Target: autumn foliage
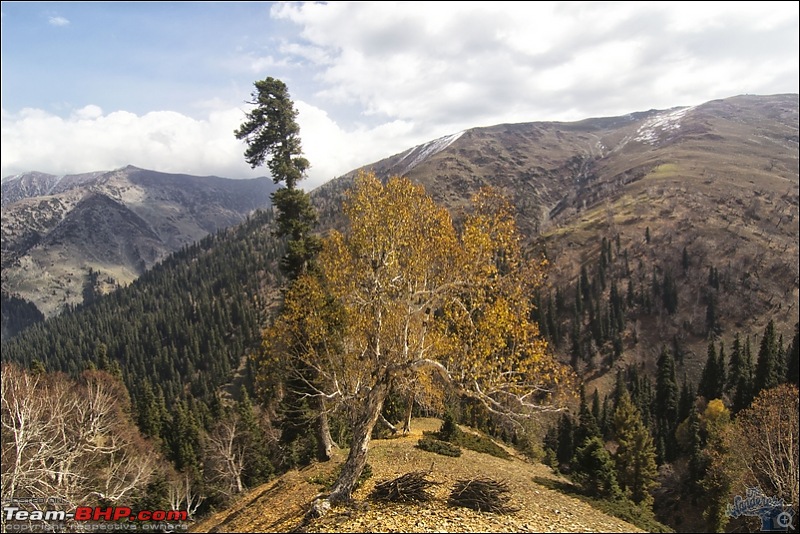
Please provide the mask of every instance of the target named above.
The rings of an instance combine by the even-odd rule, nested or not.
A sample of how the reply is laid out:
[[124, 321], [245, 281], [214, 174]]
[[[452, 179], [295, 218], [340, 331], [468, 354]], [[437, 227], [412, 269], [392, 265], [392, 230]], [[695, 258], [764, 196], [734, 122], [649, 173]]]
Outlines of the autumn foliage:
[[[347, 498], [365, 460], [370, 434], [389, 392], [400, 386], [406, 390], [445, 384], [481, 402], [492, 412], [509, 416], [527, 416], [538, 411], [558, 409], [558, 393], [569, 381], [571, 373], [554, 359], [531, 317], [531, 293], [542, 281], [545, 262], [525, 260], [511, 205], [497, 193], [487, 189], [474, 196], [473, 211], [466, 216], [459, 232], [446, 209], [437, 205], [421, 186], [396, 176], [384, 184], [372, 174], [361, 173], [343, 208], [350, 222], [345, 232], [332, 231], [324, 240], [318, 260], [318, 273], [308, 273], [295, 280], [286, 292], [283, 312], [265, 334], [260, 376], [267, 381], [270, 368], [282, 361], [301, 361], [306, 371], [303, 375], [312, 394], [347, 409], [353, 430], [350, 455], [331, 499]], [[441, 380], [417, 380], [421, 376], [429, 376], [432, 369]]]

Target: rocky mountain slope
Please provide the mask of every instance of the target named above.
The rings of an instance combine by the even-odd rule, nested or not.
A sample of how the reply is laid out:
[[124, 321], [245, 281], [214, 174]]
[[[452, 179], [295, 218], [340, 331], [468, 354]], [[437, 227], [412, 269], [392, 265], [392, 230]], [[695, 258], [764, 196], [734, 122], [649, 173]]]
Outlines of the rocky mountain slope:
[[[550, 263], [548, 293], [552, 298], [558, 289], [571, 309], [577, 280], [583, 268], [592, 276], [599, 263], [603, 239], [615, 244], [609, 254], [620, 260], [613, 268], [620, 292], [631, 283], [637, 290], [667, 276], [676, 279], [678, 310], [674, 313], [628, 311], [630, 320], [623, 341], [626, 358], [619, 363], [652, 364], [661, 348], [679, 343], [688, 356], [689, 378], [699, 374], [708, 340], [707, 321], [709, 271], [719, 272], [725, 284], [714, 295], [719, 331], [727, 341], [738, 330], [744, 335], [760, 333], [771, 318], [790, 340], [798, 315], [798, 94], [762, 96], [746, 95], [708, 102], [697, 106], [639, 112], [620, 117], [594, 118], [572, 123], [546, 122], [507, 124], [468, 130], [416, 147], [365, 167], [381, 176], [401, 174], [423, 184], [431, 195], [457, 215], [477, 189], [487, 184], [499, 189], [515, 201], [520, 226], [535, 253], [545, 253]], [[355, 171], [314, 191], [324, 214], [335, 214], [336, 195], [352, 181]], [[568, 339], [558, 349], [569, 353]], [[600, 375], [607, 369], [590, 365]], [[684, 254], [689, 268], [682, 266]]]
[[[269, 195], [275, 187], [270, 178], [241, 180], [160, 173], [129, 166], [118, 170], [60, 177], [36, 172], [6, 178], [2, 183], [2, 288], [4, 295], [17, 295], [33, 303], [47, 316], [58, 313], [65, 305], [82, 303], [88, 282], [91, 291], [103, 293], [120, 284], [127, 284], [164, 257], [180, 248], [222, 228], [239, 223], [255, 210], [270, 205]], [[89, 271], [96, 274], [89, 280]]]

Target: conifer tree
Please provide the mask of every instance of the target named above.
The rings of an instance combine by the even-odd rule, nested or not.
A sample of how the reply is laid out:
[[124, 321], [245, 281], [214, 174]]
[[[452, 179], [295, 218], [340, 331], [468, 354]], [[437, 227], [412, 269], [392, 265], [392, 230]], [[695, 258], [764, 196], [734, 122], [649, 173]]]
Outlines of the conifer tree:
[[724, 342], [720, 340], [720, 346], [717, 361], [716, 368], [718, 376], [716, 378], [716, 389], [715, 393], [717, 394], [716, 398], [722, 398], [725, 390], [725, 386], [727, 382], [727, 367]]
[[683, 421], [689, 416], [691, 408], [695, 402], [695, 393], [692, 384], [688, 382], [688, 378], [686, 372], [684, 372], [679, 398], [678, 409], [678, 420]]
[[675, 430], [678, 422], [679, 394], [675, 374], [674, 360], [669, 350], [664, 347], [657, 363], [655, 414], [657, 426], [657, 437], [664, 441], [665, 449], [662, 461], [672, 461], [676, 457], [677, 449], [675, 438]]
[[721, 398], [722, 394], [722, 384], [720, 381], [720, 375], [719, 362], [714, 341], [712, 340], [708, 344], [707, 358], [698, 387], [698, 395], [703, 397], [707, 400]]
[[737, 386], [743, 371], [744, 360], [743, 349], [741, 345], [740, 335], [738, 331], [735, 335], [728, 365], [728, 370], [725, 391], [733, 391]]
[[587, 494], [598, 497], [613, 498], [619, 498], [622, 494], [618, 482], [614, 462], [602, 439], [598, 436], [593, 436], [585, 441], [583, 445], [576, 450], [574, 464], [575, 478]]
[[688, 418], [688, 439], [687, 452], [689, 459], [689, 480], [694, 484], [698, 484], [703, 479], [704, 473], [704, 460], [702, 450], [701, 430], [698, 412], [694, 403], [692, 403]]
[[618, 369], [615, 378], [615, 385], [613, 395], [614, 411], [616, 408], [620, 404], [621, 400], [624, 395], [629, 394], [624, 374], [622, 369]]
[[286, 255], [281, 259], [281, 268], [292, 280], [308, 268], [310, 260], [320, 251], [320, 241], [311, 232], [317, 220], [316, 212], [311, 204], [308, 194], [296, 188], [310, 166], [308, 160], [303, 157], [298, 125], [296, 121], [297, 113], [285, 82], [270, 77], [255, 83], [255, 90], [252, 94], [253, 100], [249, 103], [256, 107], [246, 115], [246, 120], [234, 133], [237, 139], [244, 139], [248, 146], [245, 152], [245, 159], [253, 169], [266, 163], [276, 184], [284, 183], [285, 187], [278, 190], [272, 194], [272, 201], [278, 212], [276, 219], [277, 227], [276, 235], [289, 238]]
[[[245, 152], [246, 161], [254, 168], [266, 163], [276, 184], [282, 183], [286, 186], [272, 193], [272, 201], [277, 211], [275, 235], [287, 238], [286, 252], [280, 261], [280, 269], [292, 282], [302, 274], [314, 271], [314, 259], [321, 249], [321, 240], [312, 233], [317, 221], [317, 214], [307, 193], [297, 188], [297, 183], [303, 179], [310, 164], [303, 155], [299, 132], [300, 128], [296, 121], [297, 114], [285, 83], [272, 77], [256, 82], [251, 103], [255, 108], [245, 115], [247, 120], [234, 133], [237, 139], [245, 140], [248, 146]], [[293, 367], [293, 375], [286, 379], [293, 382], [283, 402], [286, 411], [295, 415], [305, 411], [306, 398], [310, 398], [314, 415], [300, 419], [307, 423], [313, 422], [316, 426], [317, 457], [321, 460], [330, 459], [331, 449], [336, 446], [330, 435], [327, 412], [321, 397], [309, 395], [306, 382], [310, 371], [301, 364]], [[307, 431], [293, 434], [288, 427], [297, 423], [284, 418], [284, 439], [314, 439], [313, 433]], [[290, 449], [297, 444], [289, 444]]]
[[575, 448], [574, 443], [574, 426], [571, 417], [565, 413], [560, 416], [558, 430], [558, 447], [556, 452], [556, 456], [559, 466], [564, 465], [569, 465], [573, 457]]
[[582, 447], [587, 439], [600, 436], [600, 431], [595, 417], [589, 408], [585, 396], [585, 387], [581, 384], [580, 393], [580, 397], [579, 418], [578, 427], [575, 432], [574, 447]]
[[755, 395], [754, 382], [754, 369], [750, 347], [750, 340], [748, 335], [743, 351], [744, 356], [732, 404], [732, 412], [735, 414], [750, 405]]
[[248, 487], [253, 487], [268, 480], [274, 469], [269, 460], [269, 449], [254, 407], [247, 392], [246, 388], [242, 387], [239, 401], [237, 405], [237, 414], [243, 429], [242, 435], [243, 449], [245, 453], [244, 461], [243, 481]]
[[786, 383], [793, 384], [797, 387], [800, 387], [800, 323], [796, 323], [794, 336], [787, 360], [787, 366]]
[[634, 502], [641, 505], [645, 508], [650, 508], [654, 499], [649, 491], [657, 485], [656, 478], [657, 474], [656, 453], [652, 436], [643, 423], [639, 411], [631, 401], [630, 397], [626, 392], [622, 397], [614, 415], [614, 422], [615, 434], [618, 445], [615, 460], [618, 481], [621, 487], [630, 497]]
[[761, 342], [755, 372], [753, 397], [757, 396], [759, 392], [765, 389], [771, 389], [778, 386], [782, 378], [781, 368], [778, 359], [779, 356], [774, 321], [771, 319], [765, 329]]

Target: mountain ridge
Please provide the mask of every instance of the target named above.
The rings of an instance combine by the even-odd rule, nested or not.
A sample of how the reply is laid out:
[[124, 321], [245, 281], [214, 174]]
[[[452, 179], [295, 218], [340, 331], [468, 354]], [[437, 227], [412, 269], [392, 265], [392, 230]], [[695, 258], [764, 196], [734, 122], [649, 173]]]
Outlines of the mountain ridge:
[[[630, 284], [643, 303], [661, 295], [644, 295], [645, 282], [680, 278], [677, 312], [667, 313], [640, 304], [627, 312], [631, 321], [619, 342], [630, 357], [616, 361], [597, 336], [589, 335], [589, 317], [581, 329], [581, 351], [595, 370], [637, 362], [651, 371], [663, 345], [687, 353], [690, 376], [699, 375], [708, 341], [707, 308], [713, 299], [722, 332], [761, 332], [771, 317], [789, 337], [798, 318], [798, 264], [790, 259], [798, 257], [798, 94], [742, 95], [701, 104], [565, 123], [539, 122], [496, 125], [466, 130], [441, 150], [434, 151], [406, 174], [457, 217], [468, 208], [470, 196], [482, 186], [493, 186], [509, 197], [517, 208], [517, 223], [531, 250], [549, 258], [548, 285], [543, 291], [541, 306], [573, 293], [582, 270], [588, 270], [587, 283], [597, 276], [603, 238], [616, 244], [613, 256], [626, 264], [609, 267], [621, 292]], [[359, 171], [372, 171], [384, 179], [401, 171], [405, 151], [357, 169], [314, 191], [323, 213], [334, 212], [328, 198], [349, 186]], [[724, 272], [725, 283], [721, 289], [708, 290], [708, 274], [713, 268]], [[575, 321], [564, 307], [555, 320], [568, 330]], [[562, 331], [555, 348], [562, 353], [571, 352], [569, 336]], [[602, 384], [588, 383], [606, 391], [611, 385], [607, 377]], [[689, 270], [681, 265], [682, 254], [688, 255]], [[604, 287], [599, 296], [609, 299], [609, 287]], [[425, 144], [413, 149], [424, 153]]]
[[[683, 375], [690, 384], [698, 384], [709, 342], [728, 344], [735, 333], [757, 340], [766, 322], [775, 319], [777, 332], [790, 336], [797, 317], [798, 198], [797, 95], [779, 97], [747, 97], [695, 106], [676, 118], [676, 109], [564, 124], [527, 123], [468, 130], [438, 151], [430, 150], [407, 174], [458, 216], [478, 187], [492, 184], [513, 198], [531, 255], [544, 254], [549, 261], [547, 285], [535, 296], [536, 320], [558, 358], [573, 360], [590, 396], [597, 386], [601, 399], [630, 368], [652, 378], [657, 355], [666, 347], [675, 355], [677, 381]], [[99, 362], [98, 353], [119, 363], [136, 407], [143, 406], [142, 382], [163, 390], [167, 407], [180, 406], [188, 396], [202, 414], [217, 392], [229, 394], [241, 383], [232, 378], [238, 364], [240, 381], [247, 377], [246, 355], [259, 350], [260, 332], [280, 298], [280, 278], [276, 276], [280, 245], [270, 234], [274, 222], [266, 211], [262, 220], [253, 219], [170, 256], [132, 284], [74, 313], [68, 313], [31, 328], [5, 347], [4, 357], [29, 366], [42, 361], [48, 370], [76, 371]], [[310, 192], [319, 211], [322, 233], [341, 224], [342, 193], [351, 184], [355, 171]], [[387, 177], [401, 158], [411, 159], [414, 152], [406, 150], [384, 164], [367, 165]], [[665, 510], [659, 517], [675, 518], [676, 508]], [[220, 530], [235, 524], [223, 519]]]
[[81, 304], [84, 279], [90, 269], [119, 284], [127, 284], [167, 255], [211, 233], [243, 221], [246, 216], [270, 205], [270, 193], [277, 187], [269, 177], [244, 180], [157, 172], [128, 165], [114, 170], [60, 176], [34, 172], [9, 177], [2, 182], [3, 213], [2, 218], [2, 282], [4, 295], [17, 295], [33, 303], [47, 316], [57, 313], [67, 305]]

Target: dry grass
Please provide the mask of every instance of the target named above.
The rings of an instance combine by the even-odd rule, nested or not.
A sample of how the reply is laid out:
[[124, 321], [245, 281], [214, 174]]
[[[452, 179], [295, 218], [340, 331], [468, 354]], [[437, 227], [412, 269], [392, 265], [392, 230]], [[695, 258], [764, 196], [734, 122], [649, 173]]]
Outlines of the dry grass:
[[[633, 532], [639, 530], [630, 524], [601, 512], [582, 501], [535, 483], [534, 479], [544, 478], [564, 482], [543, 465], [529, 463], [517, 457], [506, 460], [468, 450], [459, 458], [444, 457], [420, 450], [414, 446], [424, 431], [437, 431], [441, 423], [438, 419], [416, 419], [410, 434], [398, 438], [373, 441], [368, 460], [374, 474], [354, 494], [355, 505], [335, 507], [325, 516], [306, 525], [304, 530], [311, 532], [541, 532], [551, 531], [572, 532]], [[328, 464], [316, 464], [301, 471], [294, 471], [251, 491], [228, 510], [216, 514], [198, 523], [192, 530], [198, 532], [289, 532], [299, 527], [303, 514], [322, 487], [309, 481], [332, 472], [345, 455], [340, 450], [336, 459]], [[507, 484], [510, 497], [509, 505], [520, 508], [518, 512], [511, 514], [484, 513], [447, 505], [449, 495], [457, 480], [487, 477]], [[380, 481], [398, 477], [410, 472], [429, 470], [433, 461], [433, 468], [428, 478], [438, 484], [431, 487], [432, 500], [422, 503], [397, 503], [372, 501], [369, 496]]]

